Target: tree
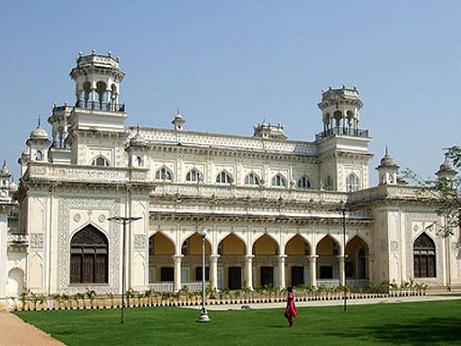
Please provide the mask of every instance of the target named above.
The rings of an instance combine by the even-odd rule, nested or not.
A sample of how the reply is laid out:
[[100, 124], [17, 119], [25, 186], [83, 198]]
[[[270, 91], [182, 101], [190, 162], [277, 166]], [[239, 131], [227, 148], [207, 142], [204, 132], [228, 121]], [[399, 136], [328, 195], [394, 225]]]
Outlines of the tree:
[[[453, 146], [445, 149], [445, 154], [446, 160], [441, 166], [438, 175], [438, 179], [434, 180], [425, 180], [420, 178], [408, 168], [404, 173], [404, 177], [416, 183], [416, 186], [421, 187], [421, 194], [426, 198], [431, 198], [437, 200], [436, 205], [436, 211], [438, 215], [445, 217], [446, 222], [442, 225], [438, 225], [437, 234], [445, 238], [451, 236], [455, 228], [460, 226], [461, 196], [461, 179], [455, 175], [461, 170], [461, 146]], [[452, 160], [453, 166], [452, 168], [448, 160]]]

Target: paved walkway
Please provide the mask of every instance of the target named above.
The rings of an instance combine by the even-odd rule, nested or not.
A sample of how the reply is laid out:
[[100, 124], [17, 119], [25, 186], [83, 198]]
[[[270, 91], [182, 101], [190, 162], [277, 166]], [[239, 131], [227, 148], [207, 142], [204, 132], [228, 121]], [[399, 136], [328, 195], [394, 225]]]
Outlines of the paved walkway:
[[51, 337], [51, 336], [36, 328], [31, 325], [26, 323], [15, 315], [4, 311], [0, 311], [0, 346], [29, 346], [33, 345], [42, 346], [62, 346], [64, 344]]
[[[419, 302], [442, 301], [461, 300], [461, 296], [435, 296], [429, 295], [427, 296], [403, 297], [375, 298], [369, 299], [361, 299], [347, 300], [347, 305], [383, 304]], [[278, 308], [280, 309], [285, 307], [287, 303], [281, 302], [283, 303], [267, 303], [245, 304], [219, 305], [213, 305], [207, 306], [207, 310], [240, 310], [244, 307], [249, 307], [252, 309], [267, 309]], [[330, 301], [320, 301], [296, 302], [296, 307], [314, 307], [335, 306], [344, 305], [344, 300], [332, 300]], [[184, 306], [183, 308], [201, 309], [201, 306]]]

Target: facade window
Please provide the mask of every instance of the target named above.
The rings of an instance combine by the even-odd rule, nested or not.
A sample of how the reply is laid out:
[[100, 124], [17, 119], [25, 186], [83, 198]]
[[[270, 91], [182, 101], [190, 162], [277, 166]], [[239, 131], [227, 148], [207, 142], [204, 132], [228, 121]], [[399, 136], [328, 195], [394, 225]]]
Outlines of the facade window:
[[169, 282], [174, 281], [174, 268], [172, 267], [161, 267], [160, 280], [160, 281], [165, 282]]
[[324, 189], [327, 190], [333, 190], [334, 186], [333, 179], [331, 176], [326, 176], [324, 184]]
[[435, 245], [432, 239], [425, 233], [423, 233], [415, 240], [414, 245], [414, 278], [421, 278], [436, 277], [436, 270]]
[[260, 183], [260, 178], [254, 173], [249, 173], [245, 178], [245, 185], [259, 185]]
[[272, 179], [272, 186], [275, 187], [287, 187], [286, 180], [283, 175], [279, 174], [276, 174]]
[[352, 174], [349, 175], [346, 180], [346, 190], [349, 192], [354, 192], [359, 190], [360, 186], [360, 181], [357, 175], [352, 173]]
[[43, 161], [43, 153], [41, 151], [37, 151], [35, 157], [36, 161]]
[[167, 167], [163, 167], [155, 172], [155, 178], [156, 180], [160, 180], [167, 181], [165, 180], [172, 181], [172, 175], [171, 171], [166, 168]]
[[231, 184], [232, 182], [232, 178], [227, 172], [223, 171], [217, 175], [216, 179], [216, 183], [223, 184]]
[[108, 241], [104, 234], [91, 225], [88, 225], [72, 237], [71, 244], [70, 279], [70, 283], [108, 283]]
[[189, 182], [197, 182], [201, 181], [201, 174], [198, 170], [194, 169], [191, 169], [186, 175], [186, 181]]
[[181, 249], [181, 254], [184, 255], [189, 255], [190, 253], [190, 239], [186, 239], [183, 243]]
[[95, 166], [103, 166], [108, 167], [109, 165], [109, 161], [103, 156], [99, 156], [94, 159], [93, 158], [92, 165]]
[[304, 176], [300, 178], [297, 183], [298, 188], [305, 189], [311, 188], [312, 186], [310, 179], [305, 176]]
[[136, 160], [137, 162], [138, 167], [142, 167], [143, 165], [143, 158], [141, 156], [137, 156]]

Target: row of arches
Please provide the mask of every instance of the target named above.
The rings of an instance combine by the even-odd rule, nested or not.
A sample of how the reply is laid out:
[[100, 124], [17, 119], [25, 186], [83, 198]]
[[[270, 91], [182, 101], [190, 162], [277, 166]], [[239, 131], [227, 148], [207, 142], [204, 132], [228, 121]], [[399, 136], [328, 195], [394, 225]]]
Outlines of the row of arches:
[[[257, 287], [266, 285], [284, 287], [288, 285], [294, 286], [312, 284], [322, 284], [322, 280], [340, 283], [340, 263], [342, 257], [340, 251], [340, 244], [330, 235], [325, 236], [317, 245], [313, 252], [310, 245], [299, 233], [292, 237], [282, 249], [270, 235], [265, 234], [260, 237], [251, 245], [247, 245], [244, 240], [232, 232], [219, 242], [216, 254], [212, 254], [211, 245], [207, 240], [206, 245], [207, 267], [205, 275], [210, 277], [210, 266], [216, 261], [214, 270], [216, 275], [215, 284], [218, 288], [238, 289], [246, 286]], [[181, 283], [200, 281], [201, 275], [201, 264], [200, 260], [201, 250], [201, 238], [196, 232], [181, 244], [181, 266], [177, 265], [178, 258], [174, 242], [161, 232], [157, 232], [149, 240], [149, 283], [163, 283], [171, 281], [176, 277], [174, 271], [181, 270]], [[365, 280], [369, 278], [368, 268], [369, 250], [368, 246], [364, 240], [357, 236], [348, 242], [346, 246], [346, 274], [348, 279], [357, 280]]]
[[[360, 236], [355, 236], [347, 242], [344, 254], [338, 241], [332, 235], [327, 235], [319, 241], [314, 250], [303, 236], [296, 234], [281, 248], [275, 239], [268, 234], [263, 234], [251, 244], [247, 244], [241, 237], [234, 233], [230, 233], [220, 241], [214, 252], [210, 243], [206, 239], [206, 276], [216, 288], [236, 289], [246, 287], [257, 287], [267, 285], [282, 287], [286, 285], [296, 286], [309, 284], [318, 286], [324, 282], [332, 282], [339, 284], [343, 271], [346, 275], [345, 280], [370, 280], [370, 250], [368, 245]], [[199, 282], [201, 276], [201, 238], [198, 233], [194, 233], [177, 246], [168, 236], [159, 231], [149, 238], [149, 280], [150, 284], [161, 283], [174, 283], [175, 289], [181, 289], [181, 283]], [[109, 243], [107, 237], [99, 230], [90, 224], [74, 235], [70, 244], [70, 284], [108, 283], [109, 258]], [[424, 232], [413, 243], [414, 267], [414, 278], [436, 277], [436, 250], [434, 241]]]
[[[244, 185], [255, 186], [259, 186], [264, 184], [264, 180], [255, 172], [251, 172], [244, 177]], [[171, 170], [166, 167], [162, 167], [155, 172], [154, 177], [156, 180], [163, 181], [173, 181], [173, 174]], [[217, 174], [215, 181], [218, 184], [232, 184], [234, 180], [233, 176], [225, 170], [223, 170]], [[204, 179], [202, 173], [196, 169], [191, 169], [186, 175], [186, 182], [200, 182]], [[283, 174], [279, 173], [272, 177], [271, 184], [274, 187], [288, 187], [287, 179]], [[301, 176], [297, 181], [297, 188], [308, 189], [313, 187], [312, 180], [306, 176]]]

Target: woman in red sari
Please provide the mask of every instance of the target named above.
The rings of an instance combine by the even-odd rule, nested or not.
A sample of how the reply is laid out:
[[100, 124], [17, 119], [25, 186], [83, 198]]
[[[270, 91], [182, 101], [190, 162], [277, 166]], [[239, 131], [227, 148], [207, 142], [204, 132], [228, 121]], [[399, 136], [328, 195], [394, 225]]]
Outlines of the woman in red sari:
[[293, 317], [297, 317], [297, 313], [294, 300], [294, 295], [293, 291], [291, 287], [288, 287], [287, 292], [288, 290], [287, 304], [284, 315], [287, 318], [290, 328], [293, 324]]

